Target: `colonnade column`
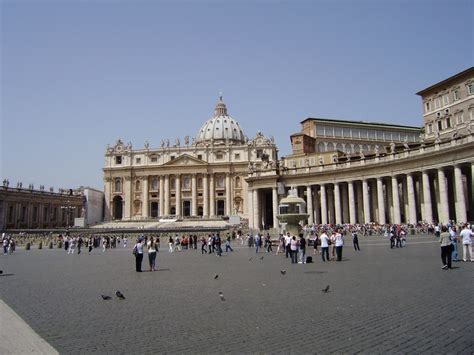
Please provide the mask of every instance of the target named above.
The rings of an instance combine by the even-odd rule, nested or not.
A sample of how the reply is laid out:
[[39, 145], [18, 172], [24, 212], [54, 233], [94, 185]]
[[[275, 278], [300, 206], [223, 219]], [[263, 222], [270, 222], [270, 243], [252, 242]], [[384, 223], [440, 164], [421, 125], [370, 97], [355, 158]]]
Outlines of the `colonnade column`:
[[446, 179], [444, 171], [440, 168], [439, 170], [438, 168], [438, 180], [439, 198], [440, 200], [438, 206], [439, 206], [438, 211], [439, 209], [438, 215], [439, 213], [439, 222], [445, 224], [449, 221], [449, 217], [448, 200], [446, 184]]
[[260, 223], [261, 225], [260, 216], [260, 211], [259, 198], [258, 189], [254, 189], [253, 192], [253, 214], [254, 224], [254, 228], [260, 230]]
[[148, 178], [149, 177], [145, 176], [143, 182], [143, 200], [142, 213], [142, 217], [147, 218], [149, 217], [149, 202], [148, 183]]
[[314, 211], [314, 223], [319, 224], [321, 224], [320, 215], [321, 208], [320, 205], [320, 199], [319, 194], [317, 189], [315, 189], [314, 196], [314, 205], [313, 203]]
[[278, 213], [278, 198], [277, 189], [278, 188], [274, 187], [272, 189], [272, 200], [273, 220], [273, 228], [279, 228], [279, 222], [277, 217]]
[[326, 186], [325, 184], [321, 184], [320, 186], [321, 196], [321, 224], [327, 224], [328, 222], [328, 218], [327, 201], [326, 190]]
[[377, 178], [377, 196], [378, 204], [379, 220], [379, 224], [384, 224], [386, 223], [385, 212], [385, 204], [383, 190], [383, 182], [381, 177]]
[[342, 222], [344, 223], [348, 223], [350, 218], [349, 213], [348, 191], [348, 185], [344, 184], [341, 185], [342, 192], [341, 190], [342, 200]]
[[[108, 221], [112, 219], [111, 194], [111, 179], [109, 178], [105, 178], [105, 186], [104, 190], [105, 200], [105, 208], [104, 217], [105, 221]], [[38, 224], [42, 223], [41, 222], [41, 221], [38, 214]], [[38, 208], [41, 210], [40, 206]]]
[[211, 216], [215, 216], [215, 193], [214, 174], [210, 174], [209, 183], [209, 190], [210, 199], [209, 197], [210, 210], [210, 214]]
[[231, 193], [231, 183], [230, 174], [228, 173], [227, 172], [225, 180], [226, 190], [226, 215], [229, 216], [232, 214], [232, 210]]
[[432, 209], [431, 192], [430, 187], [429, 176], [427, 172], [423, 170], [422, 175], [423, 197], [424, 218], [426, 222], [431, 223], [433, 222]]
[[206, 173], [204, 174], [203, 175], [203, 215], [204, 217], [208, 217], [209, 215], [208, 205], [209, 201], [209, 195], [208, 178], [208, 174]]
[[401, 224], [400, 203], [399, 191], [398, 186], [398, 180], [396, 176], [392, 176], [391, 181], [392, 191], [393, 211], [393, 223], [396, 224]]
[[249, 188], [247, 195], [248, 195], [247, 202], [247, 212], [249, 220], [249, 227], [251, 228], [255, 228], [254, 214], [253, 209], [253, 192], [254, 191], [250, 190], [250, 185]]
[[192, 174], [191, 181], [191, 186], [192, 192], [191, 190], [192, 196], [191, 211], [191, 215], [193, 216], [197, 216], [197, 191], [196, 174]]
[[308, 224], [310, 224], [310, 225], [314, 223], [314, 217], [313, 202], [312, 189], [310, 185], [309, 184], [306, 188], [307, 202], [307, 212], [309, 215], [308, 220]]
[[351, 224], [355, 224], [356, 222], [356, 217], [355, 202], [354, 189], [354, 185], [353, 181], [349, 181], [348, 184], [348, 193], [349, 213], [349, 223]]
[[455, 206], [456, 216], [456, 222], [458, 223], [467, 221], [466, 203], [465, 199], [464, 192], [462, 177], [462, 172], [460, 166], [456, 165], [454, 169], [455, 184], [456, 196]]
[[169, 215], [170, 211], [170, 197], [169, 199], [170, 193], [170, 186], [169, 175], [165, 175], [164, 178], [164, 211], [163, 215]]
[[341, 214], [340, 195], [340, 188], [339, 183], [334, 183], [334, 198], [335, 218], [335, 223], [337, 224], [341, 224]]
[[364, 219], [364, 223], [370, 223], [371, 221], [370, 208], [369, 195], [368, 186], [368, 182], [365, 178], [362, 182], [363, 194], [363, 199]]
[[412, 173], [408, 173], [410, 174], [407, 174], [407, 186], [408, 204], [409, 216], [408, 223], [413, 224], [417, 224], [416, 206], [415, 193]]

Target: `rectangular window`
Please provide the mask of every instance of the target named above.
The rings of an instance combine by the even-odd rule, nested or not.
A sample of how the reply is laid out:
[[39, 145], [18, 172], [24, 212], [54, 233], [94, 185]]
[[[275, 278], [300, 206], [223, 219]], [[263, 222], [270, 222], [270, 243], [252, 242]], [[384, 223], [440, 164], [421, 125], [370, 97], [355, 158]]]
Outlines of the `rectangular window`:
[[157, 157], [151, 157], [151, 161], [152, 163], [156, 163], [157, 161]]
[[472, 83], [468, 85], [467, 86], [467, 90], [469, 95], [474, 94], [474, 84]]
[[435, 105], [435, 109], [437, 109], [441, 107], [441, 100], [440, 98], [436, 98], [434, 101]]
[[384, 136], [383, 131], [376, 131], [377, 140], [383, 140], [384, 138]]
[[358, 139], [359, 137], [360, 139], [360, 130], [358, 129], [352, 129], [352, 138]]
[[446, 94], [444, 95], [443, 96], [443, 105], [448, 105], [449, 103], [449, 96], [450, 95]]
[[119, 165], [122, 164], [122, 156], [115, 156], [115, 164]]
[[351, 136], [351, 132], [350, 128], [344, 128], [343, 130], [343, 134], [344, 138], [350, 138]]
[[174, 160], [175, 158], [175, 156], [170, 156], [170, 161]]
[[326, 126], [325, 129], [325, 136], [328, 137], [333, 137], [334, 135], [334, 128], [331, 126]]
[[425, 112], [429, 112], [430, 110], [430, 104], [431, 103], [427, 102], [425, 104]]
[[316, 127], [316, 136], [324, 136], [325, 134], [325, 127], [323, 125], [319, 125], [317, 126]]
[[334, 130], [334, 136], [337, 137], [342, 137], [342, 129], [339, 127], [335, 127]]
[[224, 177], [220, 176], [221, 177], [217, 177], [216, 182], [217, 189], [218, 188], [224, 188], [225, 186], [225, 182]]
[[391, 141], [392, 139], [392, 132], [388, 131], [385, 131], [384, 134], [384, 139], [387, 141]]
[[257, 158], [261, 158], [263, 153], [263, 150], [260, 149], [256, 151], [256, 156]]
[[456, 101], [460, 99], [459, 94], [459, 90], [454, 90], [453, 95], [453, 101]]
[[217, 153], [216, 156], [217, 161], [218, 160], [222, 160], [223, 158], [223, 154], [221, 153]]
[[202, 155], [200, 154], [196, 157], [201, 160], [202, 160]]
[[367, 139], [368, 135], [368, 131], [365, 129], [361, 129], [360, 132], [360, 138], [363, 139]]
[[446, 120], [446, 126], [447, 128], [451, 128], [451, 119], [448, 117]]
[[432, 124], [430, 124], [432, 123], [428, 124], [427, 129], [427, 133], [430, 134], [432, 133]]
[[442, 122], [440, 121], [437, 122], [437, 127], [438, 131], [441, 131], [442, 129]]
[[458, 125], [463, 123], [463, 113], [461, 112], [462, 113], [458, 113], [456, 117], [456, 122]]
[[141, 158], [136, 158], [136, 164], [141, 164]]
[[240, 160], [240, 154], [236, 153], [235, 155], [234, 153], [234, 159], [236, 160]]
[[368, 133], [368, 138], [371, 139], [375, 139], [375, 131], [373, 130], [369, 130]]

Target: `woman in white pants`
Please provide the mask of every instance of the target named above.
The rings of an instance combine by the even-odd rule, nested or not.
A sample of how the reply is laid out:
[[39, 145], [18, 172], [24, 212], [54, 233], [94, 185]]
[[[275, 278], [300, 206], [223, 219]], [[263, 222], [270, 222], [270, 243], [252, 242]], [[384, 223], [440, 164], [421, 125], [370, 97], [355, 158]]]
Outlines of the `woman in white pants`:
[[[467, 224], [465, 224], [463, 229], [460, 233], [460, 236], [462, 240], [463, 248], [463, 260], [464, 262], [469, 261], [474, 262], [474, 257], [472, 253], [472, 241], [471, 239], [474, 235], [474, 234], [471, 229], [469, 229]], [[468, 257], [468, 253], [469, 255], [469, 260]]]

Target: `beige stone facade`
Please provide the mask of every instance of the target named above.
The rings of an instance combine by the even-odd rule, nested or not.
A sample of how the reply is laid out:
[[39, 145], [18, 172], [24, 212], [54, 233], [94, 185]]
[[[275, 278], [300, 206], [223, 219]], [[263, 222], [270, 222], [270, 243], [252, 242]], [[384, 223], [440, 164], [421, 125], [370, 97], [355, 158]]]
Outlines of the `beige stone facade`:
[[59, 193], [51, 191], [45, 191], [43, 187], [38, 190], [31, 185], [26, 188], [19, 184], [15, 187], [10, 186], [6, 179], [0, 189], [0, 230], [23, 229], [48, 229], [72, 226], [74, 223], [74, 218], [81, 217], [84, 213], [84, 202], [83, 195], [74, 190], [71, 196], [68, 190], [61, 190]]
[[[406, 223], [415, 224], [420, 221], [445, 223], [449, 221], [464, 222], [474, 220], [473, 182], [474, 168], [474, 136], [471, 129], [464, 129], [455, 135], [445, 134], [434, 138], [428, 133], [420, 138], [416, 128], [378, 124], [363, 124], [366, 130], [372, 129], [376, 138], [380, 129], [382, 139], [372, 143], [375, 147], [356, 154], [353, 132], [361, 133], [362, 126], [358, 127], [348, 121], [346, 138], [342, 121], [337, 123], [342, 129], [342, 137], [338, 137], [338, 144], [346, 144], [329, 156], [327, 152], [303, 152], [308, 143], [302, 141], [300, 133], [291, 137], [300, 141], [293, 145], [294, 154], [283, 158], [279, 168], [251, 171], [247, 180], [253, 208], [249, 221], [252, 228], [259, 229], [279, 226], [277, 218], [279, 200], [293, 187], [297, 190], [299, 196], [305, 199], [309, 216], [307, 223], [327, 224], [358, 223]], [[333, 127], [331, 140], [335, 138], [335, 122], [304, 120], [302, 134], [313, 137], [317, 145], [318, 133], [317, 123]], [[464, 127], [472, 127], [474, 120], [472, 115], [463, 121]], [[471, 82], [463, 75], [452, 77], [467, 85]], [[419, 93], [428, 95], [434, 89], [430, 88]], [[390, 131], [390, 140], [386, 140], [385, 133]], [[326, 137], [326, 127], [319, 132]], [[407, 130], [405, 139], [401, 133]], [[400, 135], [394, 140], [394, 132]], [[448, 80], [442, 85], [451, 85]]]
[[201, 217], [206, 218], [235, 215], [247, 218], [251, 209], [246, 179], [249, 170], [258, 169], [264, 166], [276, 165], [277, 151], [274, 142], [259, 132], [253, 139], [247, 138], [236, 120], [228, 115], [226, 106], [220, 96], [212, 117], [204, 123], [195, 138], [185, 137], [182, 144], [180, 138], [173, 141], [163, 139], [159, 148], [151, 148], [147, 141], [141, 149], [133, 149], [131, 143], [125, 144], [119, 139], [113, 147], [107, 147], [105, 156], [106, 160], [104, 172], [106, 211], [106, 220], [152, 220], [171, 216], [175, 218]]

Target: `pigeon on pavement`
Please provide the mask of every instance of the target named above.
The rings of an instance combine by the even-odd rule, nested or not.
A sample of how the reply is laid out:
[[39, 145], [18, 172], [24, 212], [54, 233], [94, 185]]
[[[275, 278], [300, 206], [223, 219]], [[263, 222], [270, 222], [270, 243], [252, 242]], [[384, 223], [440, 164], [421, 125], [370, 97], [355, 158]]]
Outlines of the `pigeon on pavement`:
[[225, 301], [225, 298], [222, 292], [219, 292], [219, 294], [221, 301]]
[[286, 273], [286, 270], [282, 270], [279, 272], [283, 275], [287, 274]]
[[217, 273], [214, 278], [214, 279], [218, 279], [219, 275]]
[[328, 285], [327, 284], [326, 289], [325, 287], [322, 291], [323, 293], [327, 293], [329, 290], [330, 286]]
[[111, 297], [107, 295], [101, 295], [102, 299], [105, 300], [109, 300], [113, 297]]
[[120, 299], [124, 300], [125, 298], [125, 297], [120, 291], [116, 291], [116, 296]]

